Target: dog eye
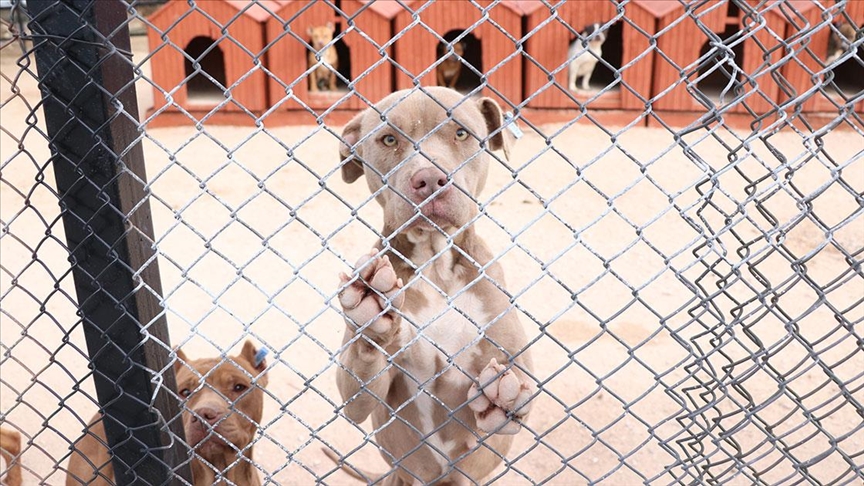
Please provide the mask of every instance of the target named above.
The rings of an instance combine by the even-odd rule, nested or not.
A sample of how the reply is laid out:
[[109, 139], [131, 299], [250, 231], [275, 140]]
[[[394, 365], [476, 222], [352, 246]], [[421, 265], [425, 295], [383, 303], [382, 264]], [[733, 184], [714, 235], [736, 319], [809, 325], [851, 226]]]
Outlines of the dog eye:
[[388, 147], [392, 147], [396, 145], [397, 144], [397, 140], [395, 136], [391, 135], [386, 135], [382, 137], [381, 141], [384, 145]]
[[184, 388], [179, 392], [182, 397], [186, 398], [190, 396], [191, 394], [191, 390], [188, 388]]
[[465, 141], [468, 137], [468, 132], [464, 129], [461, 128], [457, 129], [455, 133], [456, 137], [456, 140], [461, 141]]
[[233, 387], [233, 391], [237, 393], [240, 393], [244, 391], [248, 388], [245, 384], [242, 384], [238, 383]]

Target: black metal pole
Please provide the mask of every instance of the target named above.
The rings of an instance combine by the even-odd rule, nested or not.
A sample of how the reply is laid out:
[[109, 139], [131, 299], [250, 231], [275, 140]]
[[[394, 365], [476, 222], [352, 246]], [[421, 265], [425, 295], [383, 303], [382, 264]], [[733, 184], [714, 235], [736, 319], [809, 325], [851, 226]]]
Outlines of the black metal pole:
[[[170, 345], [164, 314], [160, 306], [161, 285], [153, 245], [153, 227], [145, 186], [146, 177], [140, 137], [127, 16], [127, 5], [120, 0], [28, 0], [28, 7], [47, 131], [72, 269], [94, 380], [118, 485], [157, 485], [191, 483], [188, 449], [185, 444], [178, 403], [165, 388], [176, 389], [173, 370], [168, 360]], [[153, 379], [161, 374], [162, 387]]]

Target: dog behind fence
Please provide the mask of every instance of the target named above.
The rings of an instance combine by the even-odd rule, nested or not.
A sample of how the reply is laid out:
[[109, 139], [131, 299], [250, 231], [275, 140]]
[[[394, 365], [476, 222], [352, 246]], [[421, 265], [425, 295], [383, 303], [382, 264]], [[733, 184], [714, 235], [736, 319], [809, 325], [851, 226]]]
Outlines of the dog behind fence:
[[[18, 38], [1, 45], [0, 207], [0, 315], [0, 479], [5, 485], [129, 483], [137, 459], [155, 458], [164, 477], [183, 476], [193, 484], [354, 484], [661, 484], [857, 484], [864, 441], [861, 387], [862, 227], [864, 67], [861, 54], [864, 2], [771, 1], [437, 2], [243, 0], [109, 2], [34, 0], [13, 3]], [[117, 391], [159, 419], [130, 427], [110, 412]], [[148, 38], [125, 39], [125, 27], [146, 32]], [[163, 414], [165, 402], [181, 405], [179, 415]]]

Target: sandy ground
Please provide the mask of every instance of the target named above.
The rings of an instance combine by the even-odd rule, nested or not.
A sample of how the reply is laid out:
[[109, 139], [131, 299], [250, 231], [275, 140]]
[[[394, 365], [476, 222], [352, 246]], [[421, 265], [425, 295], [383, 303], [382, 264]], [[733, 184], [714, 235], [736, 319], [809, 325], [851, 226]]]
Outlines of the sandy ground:
[[[757, 473], [769, 484], [798, 478], [789, 458], [815, 461], [807, 470], [818, 481], [855, 481], [844, 456], [859, 463], [864, 446], [864, 427], [852, 404], [864, 402], [864, 353], [851, 332], [861, 337], [863, 279], [850, 268], [839, 248], [860, 252], [864, 235], [861, 207], [837, 177], [854, 193], [864, 190], [860, 137], [847, 131], [824, 136], [824, 154], [809, 160], [804, 138], [787, 132], [769, 138], [785, 165], [761, 142], [736, 150], [738, 171], [727, 168], [729, 148], [700, 132], [684, 137], [693, 149], [690, 158], [663, 129], [633, 128], [612, 136], [595, 126], [531, 129], [517, 145], [508, 166], [495, 162], [482, 201], [486, 215], [476, 224], [501, 261], [533, 350], [540, 393], [525, 429], [494, 478], [495, 484], [671, 483], [713, 473], [733, 484], [752, 484]], [[338, 176], [337, 136], [319, 127], [267, 127], [151, 128], [144, 143], [171, 339], [194, 357], [219, 353], [247, 336], [275, 350], [261, 436], [254, 452], [263, 477], [283, 485], [356, 484], [321, 455], [320, 445], [330, 443], [365, 468], [382, 472], [386, 466], [367, 437], [369, 423], [357, 427], [333, 412], [339, 405], [332, 362], [345, 324], [332, 306], [340, 273], [373, 243], [382, 217], [363, 184], [345, 185]], [[0, 159], [3, 163], [0, 214], [3, 224], [0, 284], [2, 298], [0, 413], [30, 439], [23, 457], [26, 484], [62, 484], [69, 446], [96, 408], [75, 308], [51, 170], [41, 122], [29, 129], [24, 120], [39, 96], [33, 74], [23, 73], [12, 86], [19, 70], [9, 49], [2, 50]], [[777, 251], [761, 236], [773, 226], [748, 195], [745, 174], [783, 231], [769, 233], [785, 250]], [[716, 296], [713, 308], [701, 311], [694, 290], [683, 282], [697, 282]], [[802, 216], [795, 190], [812, 197], [813, 212], [831, 231]], [[697, 189], [708, 190], [707, 169], [717, 170], [711, 207]], [[790, 259], [806, 260], [807, 279], [795, 278]], [[152, 94], [143, 80], [138, 87], [143, 107], [149, 106]], [[711, 382], [709, 371], [723, 380], [723, 387], [699, 388], [699, 382]], [[751, 466], [729, 473], [733, 455]], [[857, 325], [838, 327], [835, 311]], [[711, 240], [707, 227], [718, 231], [726, 225], [719, 240]], [[136, 54], [147, 48], [141, 37], [135, 39]], [[737, 148], [731, 133], [718, 137]], [[814, 413], [809, 421], [801, 405]], [[692, 443], [692, 434], [708, 434]]]

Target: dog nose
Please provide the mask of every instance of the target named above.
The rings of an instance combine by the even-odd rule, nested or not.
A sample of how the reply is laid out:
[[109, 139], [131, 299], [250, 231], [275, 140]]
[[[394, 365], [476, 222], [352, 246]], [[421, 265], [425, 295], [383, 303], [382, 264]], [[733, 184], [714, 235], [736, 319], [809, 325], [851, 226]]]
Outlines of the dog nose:
[[213, 408], [209, 407], [202, 407], [195, 410], [193, 421], [197, 421], [201, 419], [212, 425], [216, 422], [221, 418], [223, 414], [219, 411]]
[[426, 199], [435, 192], [444, 187], [447, 183], [447, 177], [445, 173], [436, 168], [425, 168], [416, 172], [411, 178], [410, 183], [415, 196], [422, 201]]

